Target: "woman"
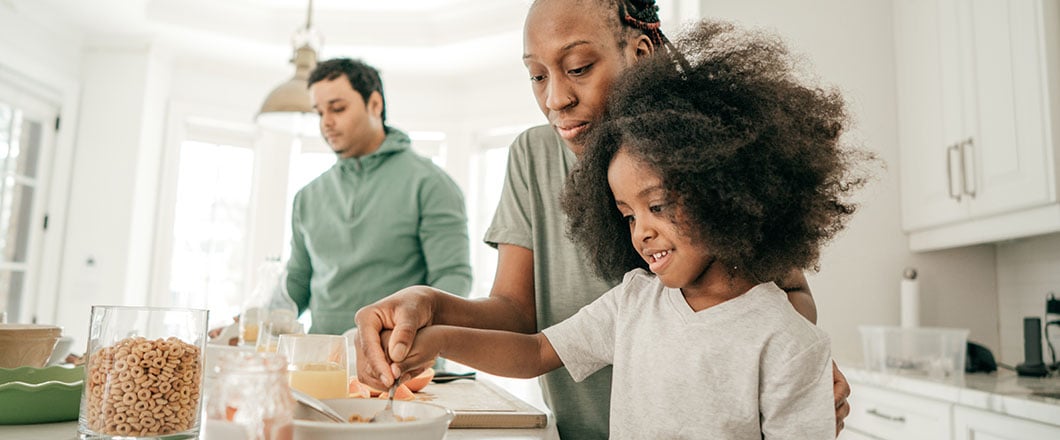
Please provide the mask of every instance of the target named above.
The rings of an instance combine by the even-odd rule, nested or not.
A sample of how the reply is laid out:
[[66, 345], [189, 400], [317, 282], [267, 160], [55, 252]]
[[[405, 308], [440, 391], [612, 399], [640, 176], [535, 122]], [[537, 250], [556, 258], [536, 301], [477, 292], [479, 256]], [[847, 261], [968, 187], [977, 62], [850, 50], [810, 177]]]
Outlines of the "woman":
[[[484, 241], [498, 249], [497, 271], [489, 298], [468, 300], [425, 286], [409, 287], [358, 312], [358, 375], [363, 382], [378, 389], [388, 387], [394, 378], [380, 343], [380, 330], [393, 329], [387, 352], [393, 361], [403, 360], [418, 328], [438, 324], [533, 333], [567, 318], [614, 286], [619, 280], [605, 280], [594, 275], [585, 257], [565, 235], [565, 219], [558, 200], [567, 176], [584, 147], [585, 138], [604, 109], [612, 83], [625, 68], [644, 58], [667, 52], [653, 0], [538, 0], [530, 7], [524, 28], [524, 59], [536, 99], [550, 125], [531, 128], [519, 136], [512, 145], [502, 198]], [[561, 437], [576, 439], [607, 438], [611, 374], [609, 367], [576, 384], [565, 371], [553, 371], [541, 380], [547, 402], [555, 415]], [[803, 273], [794, 270], [786, 279], [778, 281], [797, 310], [811, 321], [816, 322], [816, 310]], [[850, 389], [841, 373], [834, 368], [837, 433], [849, 411], [846, 401]]]

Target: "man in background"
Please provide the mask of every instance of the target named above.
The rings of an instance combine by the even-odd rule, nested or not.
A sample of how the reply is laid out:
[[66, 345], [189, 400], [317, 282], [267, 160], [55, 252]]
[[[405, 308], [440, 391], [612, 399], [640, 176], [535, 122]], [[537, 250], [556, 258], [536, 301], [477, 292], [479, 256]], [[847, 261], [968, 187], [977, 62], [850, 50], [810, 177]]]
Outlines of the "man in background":
[[411, 150], [409, 137], [402, 131], [386, 125], [385, 101], [378, 70], [358, 60], [339, 58], [321, 62], [311, 73], [308, 81], [313, 105], [320, 117], [320, 132], [339, 159], [335, 165], [301, 189], [294, 198], [292, 217], [293, 239], [286, 284], [290, 297], [297, 304], [299, 314], [308, 309], [312, 314], [312, 333], [340, 334], [354, 326], [354, 314], [361, 308], [407, 286], [425, 284], [466, 297], [471, 288], [467, 219], [462, 193], [453, 180], [439, 167]]

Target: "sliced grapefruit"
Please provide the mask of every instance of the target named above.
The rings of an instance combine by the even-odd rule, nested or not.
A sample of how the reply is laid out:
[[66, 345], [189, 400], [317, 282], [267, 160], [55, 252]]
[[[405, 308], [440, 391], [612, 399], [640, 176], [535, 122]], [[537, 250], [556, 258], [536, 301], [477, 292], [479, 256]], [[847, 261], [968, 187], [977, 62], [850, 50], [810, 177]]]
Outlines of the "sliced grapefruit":
[[404, 382], [405, 385], [413, 392], [418, 392], [428, 385], [435, 375], [433, 368], [428, 367], [418, 375]]

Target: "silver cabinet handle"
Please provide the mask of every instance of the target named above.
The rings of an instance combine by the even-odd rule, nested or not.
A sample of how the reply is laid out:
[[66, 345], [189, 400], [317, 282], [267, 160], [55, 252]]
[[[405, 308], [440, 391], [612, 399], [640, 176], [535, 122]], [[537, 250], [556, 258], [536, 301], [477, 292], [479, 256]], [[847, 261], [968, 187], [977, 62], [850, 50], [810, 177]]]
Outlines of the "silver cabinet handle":
[[[973, 162], [973, 168], [970, 173], [965, 170], [966, 161], [965, 156], [965, 150], [974, 148], [974, 139], [970, 137], [959, 144], [960, 151], [961, 169], [962, 176], [961, 180], [963, 193], [975, 199], [977, 190], [975, 183], [976, 176], [974, 167], [975, 163], [974, 150], [972, 150], [971, 155]], [[971, 177], [972, 183], [971, 189], [969, 191], [968, 178]]]
[[[952, 160], [953, 152], [957, 152], [960, 160], [962, 160], [961, 166], [963, 170], [963, 160], [960, 154], [960, 144], [954, 144], [946, 147], [946, 178], [947, 192], [949, 197], [954, 199], [960, 203], [961, 195], [960, 191], [955, 192], [953, 187], [952, 170]], [[963, 175], [962, 180], [963, 182]]]
[[901, 423], [905, 423], [906, 420], [904, 416], [895, 416], [884, 413], [874, 408], [867, 410], [868, 414], [887, 420]]

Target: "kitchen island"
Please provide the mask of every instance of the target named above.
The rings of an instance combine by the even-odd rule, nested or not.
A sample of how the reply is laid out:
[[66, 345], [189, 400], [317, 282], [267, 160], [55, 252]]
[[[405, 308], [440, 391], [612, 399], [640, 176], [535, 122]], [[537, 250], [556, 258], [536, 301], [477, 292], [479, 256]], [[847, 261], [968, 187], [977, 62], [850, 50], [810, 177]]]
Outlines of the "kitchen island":
[[[503, 390], [486, 376], [473, 381], [462, 380], [446, 384], [432, 384], [423, 389], [419, 399], [450, 408], [456, 412], [457, 418], [452, 422], [445, 438], [452, 440], [504, 439], [513, 440], [559, 440], [554, 418], [546, 410], [538, 408]], [[77, 438], [78, 421], [25, 425], [0, 425], [0, 440], [68, 440]], [[542, 426], [539, 428], [510, 428], [510, 426]], [[205, 425], [202, 432], [207, 432]]]
[[[551, 419], [546, 428], [529, 429], [449, 429], [445, 438], [449, 440], [471, 440], [488, 439], [511, 440], [558, 440], [559, 438], [554, 423]], [[72, 440], [77, 438], [77, 421], [31, 425], [18, 425], [0, 426], [0, 440]]]

